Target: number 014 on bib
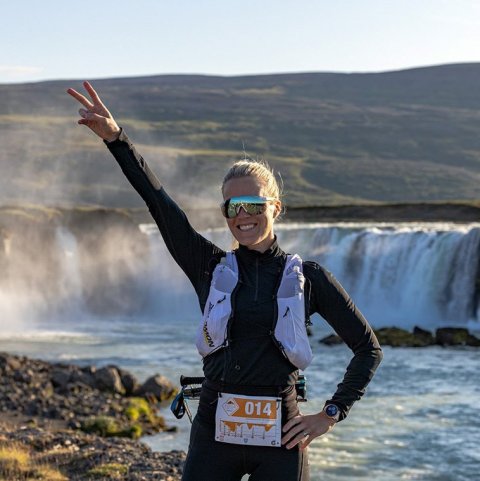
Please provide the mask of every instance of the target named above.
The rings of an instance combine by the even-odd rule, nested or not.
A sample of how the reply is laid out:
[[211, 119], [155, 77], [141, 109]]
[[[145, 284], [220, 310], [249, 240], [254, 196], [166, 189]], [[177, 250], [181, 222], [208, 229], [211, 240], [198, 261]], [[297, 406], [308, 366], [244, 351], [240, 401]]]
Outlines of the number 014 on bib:
[[216, 441], [234, 444], [279, 447], [281, 443], [281, 399], [275, 397], [249, 396], [225, 393], [221, 393], [218, 399], [216, 414]]

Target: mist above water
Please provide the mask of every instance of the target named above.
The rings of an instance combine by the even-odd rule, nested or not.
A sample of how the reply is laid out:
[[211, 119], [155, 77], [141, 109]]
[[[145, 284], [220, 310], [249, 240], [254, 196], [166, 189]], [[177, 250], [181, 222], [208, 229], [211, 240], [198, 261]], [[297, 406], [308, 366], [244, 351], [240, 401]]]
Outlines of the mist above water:
[[[188, 280], [172, 259], [154, 225], [135, 225], [127, 217], [104, 213], [79, 214], [74, 220], [66, 218], [42, 227], [35, 225], [25, 234], [25, 229], [20, 229], [3, 242], [0, 260], [3, 275], [0, 280], [0, 330], [13, 332], [46, 321], [80, 322], [82, 318], [110, 322], [119, 316], [168, 321], [197, 319], [200, 313], [198, 301]], [[410, 328], [416, 325], [431, 328], [443, 325], [468, 325], [478, 329], [480, 323], [478, 281], [479, 277], [480, 226], [447, 224], [279, 224], [276, 231], [281, 247], [288, 252], [298, 252], [304, 260], [317, 261], [331, 271], [344, 286], [361, 310], [375, 327], [389, 325]], [[209, 229], [202, 234], [224, 249], [231, 248], [231, 238], [226, 229]]]

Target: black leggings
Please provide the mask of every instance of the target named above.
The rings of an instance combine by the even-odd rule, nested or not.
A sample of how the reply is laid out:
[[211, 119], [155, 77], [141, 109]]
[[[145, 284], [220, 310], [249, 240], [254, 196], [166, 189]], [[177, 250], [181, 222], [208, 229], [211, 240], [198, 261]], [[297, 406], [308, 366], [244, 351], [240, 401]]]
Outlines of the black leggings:
[[240, 481], [245, 474], [250, 474], [249, 481], [310, 481], [307, 450], [302, 451], [295, 447], [289, 450], [284, 447], [275, 448], [271, 447], [235, 445], [215, 441], [214, 425], [206, 424], [199, 420], [197, 415], [194, 420], [191, 431], [189, 448], [183, 475], [182, 481]]

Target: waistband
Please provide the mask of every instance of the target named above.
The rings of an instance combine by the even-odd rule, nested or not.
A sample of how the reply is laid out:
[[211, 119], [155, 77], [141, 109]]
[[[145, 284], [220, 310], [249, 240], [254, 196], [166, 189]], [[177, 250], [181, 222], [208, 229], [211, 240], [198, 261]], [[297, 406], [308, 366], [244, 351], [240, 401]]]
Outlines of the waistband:
[[258, 396], [278, 396], [282, 398], [288, 397], [291, 395], [296, 396], [295, 385], [285, 386], [256, 386], [234, 385], [222, 383], [205, 379], [202, 385], [208, 389], [219, 392], [233, 393], [236, 394]]
[[294, 385], [286, 386], [253, 386], [231, 385], [220, 383], [205, 379], [202, 385], [202, 389], [197, 412], [197, 416], [200, 422], [211, 425], [215, 425], [215, 413], [217, 404], [218, 396], [220, 392], [244, 395], [259, 396], [277, 397], [281, 398], [282, 424], [284, 424], [293, 417], [299, 414], [298, 404], [296, 399], [297, 395], [296, 390]]

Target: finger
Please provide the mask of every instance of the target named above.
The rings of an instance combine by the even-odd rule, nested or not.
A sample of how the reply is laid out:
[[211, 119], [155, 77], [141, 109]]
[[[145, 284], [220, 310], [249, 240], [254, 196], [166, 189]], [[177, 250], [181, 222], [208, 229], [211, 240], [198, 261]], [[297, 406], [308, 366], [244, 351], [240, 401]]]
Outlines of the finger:
[[296, 416], [288, 421], [284, 426], [282, 430], [284, 432], [288, 432], [292, 427], [296, 425], [302, 421], [302, 417], [300, 416]]
[[102, 116], [92, 112], [88, 111], [84, 109], [80, 109], [79, 112], [80, 116], [84, 119], [92, 121], [92, 120], [95, 121], [105, 120], [105, 117]]
[[67, 93], [68, 93], [77, 100], [88, 109], [89, 109], [94, 107], [92, 103], [84, 96], [75, 90], [71, 88], [70, 87], [67, 91]]
[[309, 436], [307, 432], [302, 432], [299, 434], [289, 442], [286, 446], [287, 449], [290, 449], [299, 444], [301, 445], [308, 440]]
[[300, 445], [300, 450], [305, 450], [312, 441], [313, 441], [314, 437], [310, 436], [308, 438], [304, 438], [303, 442]]
[[100, 105], [104, 106], [100, 98], [95, 90], [92, 86], [87, 80], [83, 84], [85, 88], [89, 94], [95, 106], [96, 105]]
[[300, 439], [306, 435], [304, 434], [308, 432], [306, 428], [307, 427], [302, 427], [302, 425], [298, 424], [292, 428], [286, 433], [282, 439], [282, 444], [286, 444], [287, 443], [300, 434], [299, 440]]

